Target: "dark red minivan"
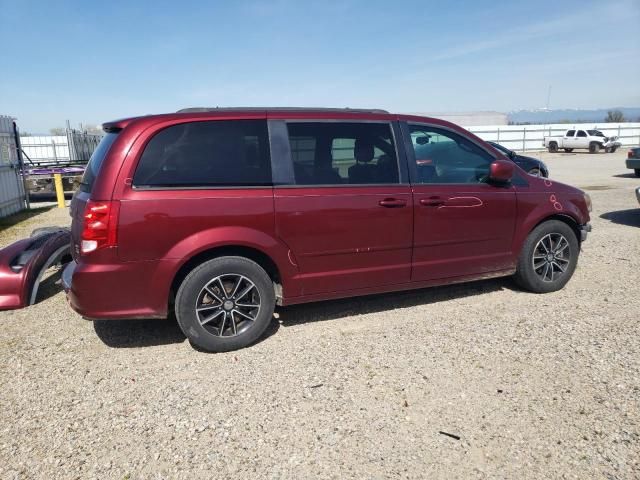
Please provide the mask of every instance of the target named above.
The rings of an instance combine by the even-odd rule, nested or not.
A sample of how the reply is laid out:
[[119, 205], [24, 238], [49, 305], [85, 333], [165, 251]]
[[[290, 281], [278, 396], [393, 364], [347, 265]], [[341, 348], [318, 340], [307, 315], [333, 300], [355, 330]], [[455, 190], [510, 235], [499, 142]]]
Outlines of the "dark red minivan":
[[401, 290], [510, 275], [524, 288], [539, 293], [560, 290], [572, 276], [589, 227], [590, 198], [579, 189], [527, 174], [496, 150], [469, 132], [446, 121], [374, 110], [274, 108], [213, 109], [186, 109], [177, 113], [130, 118], [103, 124], [106, 135], [95, 152], [72, 204], [72, 252], [74, 259], [62, 275], [72, 308], [89, 319], [162, 318], [174, 310], [180, 326], [192, 343], [209, 351], [224, 351], [245, 347], [260, 337], [271, 320], [274, 306]]

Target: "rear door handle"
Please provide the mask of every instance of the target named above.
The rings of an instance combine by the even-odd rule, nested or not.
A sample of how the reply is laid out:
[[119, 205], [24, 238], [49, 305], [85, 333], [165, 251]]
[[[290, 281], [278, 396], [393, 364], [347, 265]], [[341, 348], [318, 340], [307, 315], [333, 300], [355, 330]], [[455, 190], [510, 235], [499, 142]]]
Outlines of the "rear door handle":
[[438, 197], [432, 197], [430, 198], [426, 198], [420, 199], [420, 204], [424, 206], [430, 206], [434, 207], [444, 205], [445, 201], [442, 198]]
[[379, 205], [383, 207], [390, 208], [397, 208], [406, 206], [407, 202], [406, 200], [400, 199], [390, 198], [386, 198], [386, 199], [379, 201]]

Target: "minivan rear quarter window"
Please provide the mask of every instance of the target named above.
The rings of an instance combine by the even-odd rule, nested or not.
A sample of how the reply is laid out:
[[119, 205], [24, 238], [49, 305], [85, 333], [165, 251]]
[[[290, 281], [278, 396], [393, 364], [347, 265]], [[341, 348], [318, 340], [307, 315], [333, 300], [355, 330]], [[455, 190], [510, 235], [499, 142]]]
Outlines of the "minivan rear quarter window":
[[79, 190], [87, 193], [91, 193], [91, 190], [99, 172], [103, 162], [109, 149], [117, 137], [118, 133], [107, 133], [101, 140], [99, 144], [93, 152], [86, 168], [80, 185]]
[[133, 187], [144, 188], [217, 187], [250, 186], [264, 186], [272, 184], [267, 126], [264, 120], [222, 120], [184, 123], [168, 127], [156, 134], [147, 144], [141, 157], [133, 179]]

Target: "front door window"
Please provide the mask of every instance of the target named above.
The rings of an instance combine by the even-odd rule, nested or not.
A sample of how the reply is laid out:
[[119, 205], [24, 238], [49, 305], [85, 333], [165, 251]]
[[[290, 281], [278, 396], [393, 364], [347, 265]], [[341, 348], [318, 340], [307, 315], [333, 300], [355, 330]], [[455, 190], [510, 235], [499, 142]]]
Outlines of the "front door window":
[[494, 160], [491, 155], [460, 135], [456, 133], [434, 127], [425, 127], [413, 124], [410, 128], [411, 139], [415, 155], [417, 176], [416, 182], [422, 184], [470, 184], [485, 183], [488, 179], [490, 164]]

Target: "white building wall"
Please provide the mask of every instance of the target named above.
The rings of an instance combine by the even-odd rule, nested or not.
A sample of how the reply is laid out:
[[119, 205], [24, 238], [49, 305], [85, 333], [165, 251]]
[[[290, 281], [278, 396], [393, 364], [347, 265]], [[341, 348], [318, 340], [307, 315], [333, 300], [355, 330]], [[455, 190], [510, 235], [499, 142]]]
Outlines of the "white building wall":
[[508, 118], [507, 114], [493, 111], [481, 111], [479, 112], [452, 112], [454, 113], [436, 112], [427, 113], [423, 112], [410, 114], [441, 119], [454, 123], [461, 126], [486, 125], [508, 125]]

